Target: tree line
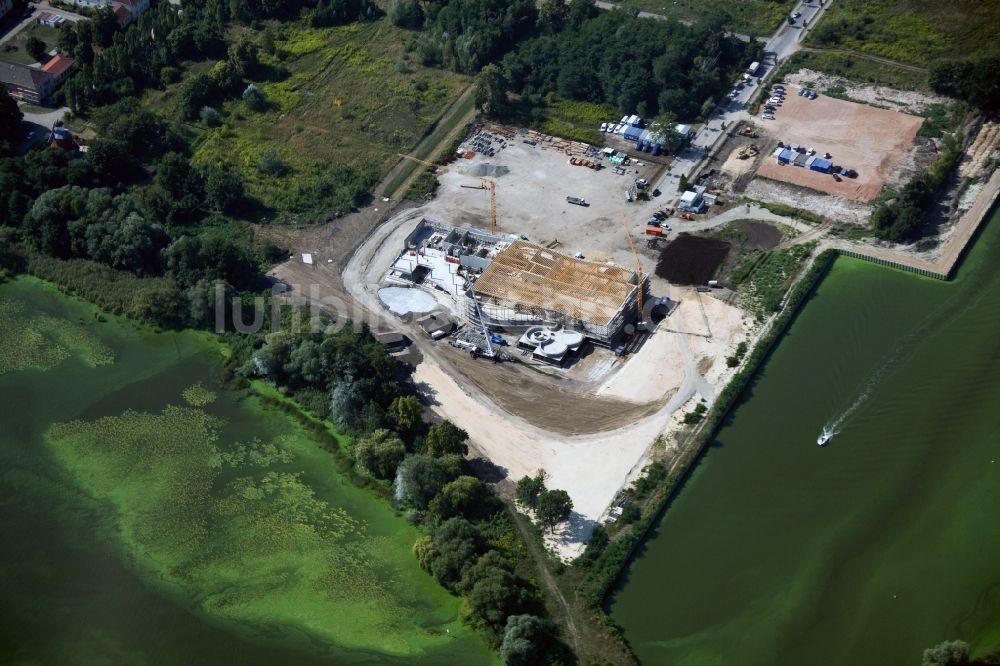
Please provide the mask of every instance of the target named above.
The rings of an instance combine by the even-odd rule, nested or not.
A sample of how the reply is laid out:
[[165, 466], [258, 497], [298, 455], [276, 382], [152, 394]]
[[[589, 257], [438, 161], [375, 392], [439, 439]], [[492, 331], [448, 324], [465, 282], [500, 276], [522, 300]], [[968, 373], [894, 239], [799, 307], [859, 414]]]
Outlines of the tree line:
[[937, 196], [962, 154], [961, 139], [956, 135], [948, 134], [943, 137], [939, 156], [926, 173], [913, 179], [897, 194], [879, 204], [872, 213], [871, 220], [874, 229], [880, 237], [896, 242], [904, 241], [916, 235], [927, 216]]
[[547, 663], [566, 654], [547, 615], [541, 594], [528, 579], [527, 557], [507, 511], [491, 487], [476, 478], [466, 461], [468, 433], [447, 421], [428, 425], [423, 419], [423, 405], [413, 393], [404, 392], [406, 372], [365, 329], [348, 325], [334, 330], [322, 316], [301, 332], [288, 325], [295, 309], [287, 305], [280, 313], [282, 324], [277, 332], [242, 337], [233, 344], [237, 375], [270, 383], [317, 416], [333, 423], [348, 437], [347, 452], [358, 472], [389, 492], [398, 509], [426, 532], [413, 546], [420, 565], [448, 590], [463, 597], [462, 618], [482, 634], [508, 664]]
[[668, 112], [678, 119], [691, 120], [706, 116], [728, 89], [730, 80], [761, 52], [758, 43], [746, 43], [726, 34], [722, 27], [723, 17], [708, 18], [690, 26], [677, 22], [643, 19], [623, 11], [598, 12], [590, 1], [576, 0], [568, 5], [550, 0], [542, 6], [538, 36], [525, 41], [503, 59], [501, 66], [504, 81], [514, 93], [539, 101], [551, 93], [563, 98], [611, 105], [647, 118]]

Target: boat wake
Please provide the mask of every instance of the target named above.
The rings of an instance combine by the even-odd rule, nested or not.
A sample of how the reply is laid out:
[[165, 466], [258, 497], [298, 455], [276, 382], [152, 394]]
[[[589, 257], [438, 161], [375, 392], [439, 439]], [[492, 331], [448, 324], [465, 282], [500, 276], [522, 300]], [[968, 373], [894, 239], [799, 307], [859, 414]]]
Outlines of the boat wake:
[[869, 377], [855, 401], [845, 410], [828, 421], [823, 428], [823, 433], [827, 434], [831, 437], [839, 433], [842, 429], [844, 425], [851, 417], [870, 397], [884, 375], [886, 370], [892, 363], [885, 363], [874, 373]]

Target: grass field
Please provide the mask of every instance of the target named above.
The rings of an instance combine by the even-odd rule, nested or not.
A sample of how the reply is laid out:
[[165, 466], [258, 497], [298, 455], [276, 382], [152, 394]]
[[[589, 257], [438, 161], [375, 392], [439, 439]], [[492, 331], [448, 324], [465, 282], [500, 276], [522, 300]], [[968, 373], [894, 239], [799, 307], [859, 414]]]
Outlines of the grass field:
[[25, 44], [29, 36], [34, 36], [44, 42], [48, 51], [56, 47], [58, 32], [53, 28], [35, 23], [31, 23], [0, 48], [0, 60], [21, 64], [30, 65], [38, 62], [26, 51]]
[[[370, 181], [386, 174], [398, 159], [396, 153], [407, 153], [429, 131], [444, 109], [457, 98], [470, 79], [441, 69], [425, 68], [415, 63], [405, 51], [408, 34], [383, 20], [322, 29], [286, 24], [280, 30], [273, 55], [261, 54], [262, 63], [276, 71], [285, 70], [288, 76], [257, 84], [267, 96], [269, 107], [263, 114], [248, 110], [239, 98], [224, 104], [222, 126], [211, 128], [198, 125], [201, 133], [195, 144], [195, 163], [227, 163], [243, 177], [248, 194], [266, 208], [278, 212], [295, 210], [332, 168], [349, 167], [362, 173]], [[152, 105], [161, 100], [170, 105], [170, 93], [150, 97]], [[261, 169], [265, 159], [280, 163], [280, 169]]]
[[600, 146], [604, 140], [599, 129], [602, 122], [615, 121], [620, 115], [618, 109], [612, 106], [572, 100], [552, 100], [539, 109], [534, 110], [531, 124], [543, 133]]
[[774, 0], [633, 0], [620, 5], [631, 7], [676, 20], [693, 21], [718, 15], [725, 15], [730, 18], [724, 24], [726, 28], [738, 33], [756, 36], [769, 36], [773, 34], [790, 10], [791, 4], [786, 2]]
[[807, 43], [812, 46], [843, 47], [922, 66], [942, 58], [956, 58], [1000, 52], [1000, 43], [996, 38], [997, 27], [1000, 23], [1000, 2], [985, 0], [956, 0], [952, 2], [933, 2], [929, 0], [839, 0], [831, 3], [824, 16], [807, 37]]
[[858, 83], [880, 85], [902, 90], [910, 90], [927, 91], [929, 87], [926, 73], [900, 67], [843, 52], [830, 52], [798, 51], [780, 67], [779, 76], [805, 68], [833, 75], [837, 75]]

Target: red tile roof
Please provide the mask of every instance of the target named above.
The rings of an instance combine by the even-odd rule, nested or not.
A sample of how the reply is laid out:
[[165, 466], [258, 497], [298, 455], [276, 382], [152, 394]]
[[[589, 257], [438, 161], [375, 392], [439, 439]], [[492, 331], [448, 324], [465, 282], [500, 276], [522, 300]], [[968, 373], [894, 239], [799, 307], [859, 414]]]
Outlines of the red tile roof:
[[131, 18], [131, 13], [125, 6], [119, 5], [115, 7], [114, 12], [118, 22], [123, 25], [128, 22]]
[[75, 64], [74, 60], [56, 55], [41, 68], [41, 70], [50, 74], [53, 76], [58, 78]]

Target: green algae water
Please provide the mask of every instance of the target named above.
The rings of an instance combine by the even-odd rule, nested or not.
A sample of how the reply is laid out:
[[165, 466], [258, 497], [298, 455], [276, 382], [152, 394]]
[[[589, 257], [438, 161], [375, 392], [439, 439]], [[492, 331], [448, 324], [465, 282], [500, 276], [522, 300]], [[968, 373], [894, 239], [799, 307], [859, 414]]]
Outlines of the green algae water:
[[[845, 665], [920, 664], [922, 650], [946, 639], [965, 639], [978, 657], [1000, 649], [1000, 213], [994, 213], [953, 282], [944, 283], [850, 259], [838, 258], [767, 363], [747, 397], [733, 413], [628, 570], [609, 610], [643, 663], [690, 665], [822, 664]], [[817, 447], [817, 437], [825, 425], [839, 430], [826, 447]]]
[[289, 419], [215, 386], [220, 351], [207, 336], [145, 333], [120, 320], [97, 321], [94, 308], [31, 279], [21, 279], [0, 287], [0, 664], [153, 664], [492, 663], [488, 649], [458, 621], [459, 603], [419, 569], [410, 549], [418, 533], [384, 503], [338, 476], [332, 460]]

